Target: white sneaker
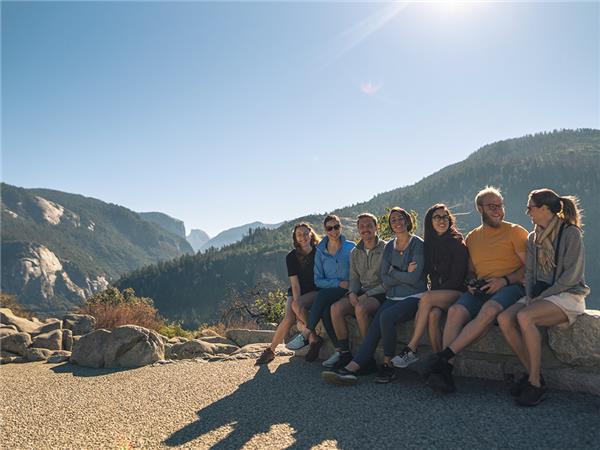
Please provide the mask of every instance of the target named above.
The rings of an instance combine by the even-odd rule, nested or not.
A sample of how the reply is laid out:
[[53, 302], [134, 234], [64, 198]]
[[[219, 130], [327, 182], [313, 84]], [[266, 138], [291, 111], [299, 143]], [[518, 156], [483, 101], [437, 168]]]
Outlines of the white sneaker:
[[341, 354], [341, 353], [336, 351], [335, 353], [322, 363], [323, 366], [329, 368], [333, 368], [338, 361], [339, 361]]
[[286, 348], [290, 350], [299, 350], [303, 348], [309, 344], [308, 340], [306, 339], [302, 333], [300, 333], [297, 335], [291, 340], [286, 344]]
[[393, 366], [400, 368], [405, 368], [419, 360], [417, 353], [412, 350], [408, 347], [405, 347], [400, 354], [391, 359]]

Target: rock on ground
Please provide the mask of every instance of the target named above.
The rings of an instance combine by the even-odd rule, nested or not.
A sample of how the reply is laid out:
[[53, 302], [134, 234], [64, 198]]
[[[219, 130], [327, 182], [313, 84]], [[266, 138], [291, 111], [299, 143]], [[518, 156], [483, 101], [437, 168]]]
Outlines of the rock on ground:
[[173, 345], [170, 350], [170, 358], [177, 359], [186, 359], [201, 358], [207, 356], [214, 355], [215, 351], [215, 345], [199, 340], [191, 340], [183, 343]]
[[75, 364], [77, 364], [85, 367], [98, 368], [104, 367], [104, 356], [107, 343], [110, 335], [110, 331], [104, 329], [100, 329], [92, 332], [81, 337], [74, 342], [70, 361]]
[[30, 346], [32, 342], [31, 338], [29, 334], [24, 332], [19, 332], [19, 333], [6, 336], [0, 338], [0, 348], [6, 351], [17, 354], [21, 356], [25, 356], [26, 350]]
[[111, 333], [107, 341], [104, 360], [104, 366], [108, 368], [127, 368], [140, 367], [164, 359], [164, 344], [157, 333], [142, 327], [133, 325], [125, 325], [114, 329]]
[[62, 350], [62, 338], [63, 332], [59, 329], [46, 333], [40, 334], [33, 338], [32, 347], [53, 350]]
[[559, 361], [567, 364], [594, 367], [600, 366], [600, 321], [600, 311], [586, 310], [587, 314], [580, 315], [572, 326], [566, 329], [557, 327], [552, 327], [548, 329], [549, 344]]
[[48, 349], [42, 348], [37, 348], [31, 347], [27, 349], [25, 357], [29, 362], [41, 361], [45, 361], [52, 355], [53, 351]]
[[226, 331], [226, 337], [236, 343], [240, 347], [250, 344], [257, 343], [269, 343], [271, 342], [275, 332], [267, 330], [259, 330], [237, 329], [231, 329]]
[[81, 314], [68, 314], [63, 317], [64, 328], [72, 331], [75, 336], [87, 334], [95, 330], [96, 325], [96, 320], [93, 316]]

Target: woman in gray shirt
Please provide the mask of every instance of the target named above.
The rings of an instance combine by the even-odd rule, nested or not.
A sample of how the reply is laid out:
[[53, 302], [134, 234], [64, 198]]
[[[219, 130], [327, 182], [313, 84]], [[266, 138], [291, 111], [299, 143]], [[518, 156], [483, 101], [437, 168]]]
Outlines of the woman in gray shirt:
[[585, 311], [585, 297], [590, 291], [584, 280], [585, 265], [581, 218], [577, 198], [572, 196], [559, 196], [551, 189], [540, 189], [530, 192], [527, 209], [535, 229], [529, 236], [528, 240], [525, 279], [526, 296], [498, 316], [498, 322], [504, 336], [528, 372], [511, 389], [511, 394], [515, 396], [518, 404], [525, 406], [538, 405], [547, 390], [541, 372], [541, 337], [538, 327], [561, 326], [570, 326], [578, 315]]

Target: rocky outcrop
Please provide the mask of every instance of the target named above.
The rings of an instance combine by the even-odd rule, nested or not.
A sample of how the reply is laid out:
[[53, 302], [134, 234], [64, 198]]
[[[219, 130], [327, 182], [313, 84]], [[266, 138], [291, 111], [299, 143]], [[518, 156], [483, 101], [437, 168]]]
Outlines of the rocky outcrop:
[[28, 362], [45, 361], [52, 355], [53, 351], [43, 348], [35, 348], [31, 347], [27, 349], [25, 356]]
[[63, 329], [62, 332], [62, 349], [70, 352], [72, 351], [73, 341], [73, 334], [71, 330], [67, 329]]
[[21, 356], [25, 356], [28, 348], [32, 342], [31, 338], [29, 334], [22, 332], [6, 336], [0, 339], [0, 347], [2, 350], [10, 352]]
[[62, 350], [62, 330], [58, 329], [50, 332], [41, 334], [33, 338], [32, 347], [36, 348], [40, 348], [52, 350]]
[[38, 320], [37, 319], [31, 320], [14, 315], [10, 309], [6, 308], [0, 308], [0, 322], [4, 325], [8, 325], [17, 329], [18, 331], [27, 333], [31, 335], [36, 335], [45, 333], [62, 328], [62, 322], [57, 319], [51, 319], [45, 323]]
[[63, 325], [65, 329], [71, 330], [74, 336], [84, 335], [90, 333], [95, 329], [96, 325], [96, 320], [93, 316], [81, 314], [66, 314], [63, 319]]
[[60, 363], [64, 362], [69, 361], [71, 355], [71, 351], [60, 350], [62, 351], [56, 351], [52, 353], [52, 354], [47, 360], [48, 363]]
[[134, 325], [126, 325], [116, 328], [111, 332], [106, 344], [106, 348], [104, 356], [104, 366], [108, 368], [131, 368], [144, 366], [158, 361], [164, 359], [164, 346], [162, 341], [156, 332]]
[[573, 326], [566, 328], [553, 327], [548, 330], [549, 345], [559, 360], [566, 364], [593, 367], [600, 367], [600, 311], [594, 310], [588, 310], [586, 314], [579, 316]]
[[199, 340], [191, 340], [189, 341], [173, 345], [170, 350], [170, 355], [172, 359], [184, 359], [203, 358], [209, 356], [214, 355], [215, 351], [215, 345]]
[[86, 367], [96, 368], [100, 368], [104, 367], [105, 353], [109, 337], [110, 337], [110, 331], [103, 329], [99, 329], [81, 337], [81, 338], [74, 342], [70, 362]]

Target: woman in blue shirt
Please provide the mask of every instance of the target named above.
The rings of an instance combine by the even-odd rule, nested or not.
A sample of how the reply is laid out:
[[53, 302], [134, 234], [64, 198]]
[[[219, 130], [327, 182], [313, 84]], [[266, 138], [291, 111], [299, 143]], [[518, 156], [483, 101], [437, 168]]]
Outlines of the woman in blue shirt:
[[309, 338], [310, 348], [304, 359], [310, 362], [316, 360], [323, 342], [321, 338], [315, 332], [317, 324], [321, 320], [334, 346], [339, 348], [332, 321], [330, 311], [331, 305], [348, 293], [349, 284], [350, 254], [355, 245], [352, 241], [348, 241], [341, 233], [342, 227], [339, 217], [335, 215], [328, 215], [323, 222], [326, 233], [325, 238], [319, 243], [315, 257], [314, 275], [315, 283], [319, 291], [310, 311], [307, 327], [309, 331]]

